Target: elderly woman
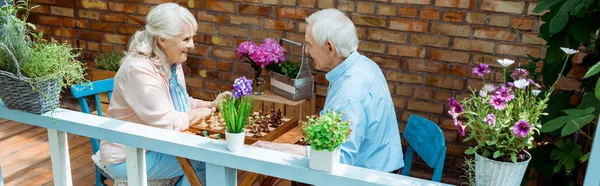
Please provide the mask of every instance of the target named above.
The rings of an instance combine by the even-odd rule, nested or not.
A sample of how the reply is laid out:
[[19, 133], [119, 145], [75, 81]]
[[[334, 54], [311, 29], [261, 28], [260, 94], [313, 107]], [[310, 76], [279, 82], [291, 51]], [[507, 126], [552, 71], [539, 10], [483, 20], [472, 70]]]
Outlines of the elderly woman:
[[[154, 7], [146, 17], [147, 23], [144, 30], [136, 32], [132, 37], [129, 46], [127, 55], [122, 59], [120, 68], [114, 79], [114, 90], [110, 105], [106, 113], [107, 117], [161, 128], [169, 130], [182, 131], [187, 129], [190, 124], [198, 121], [211, 114], [211, 110], [216, 106], [215, 102], [204, 101], [191, 98], [186, 92], [185, 80], [181, 64], [186, 61], [189, 51], [194, 48], [193, 37], [197, 29], [197, 23], [193, 15], [185, 8], [173, 3], [166, 3]], [[146, 156], [147, 178], [151, 180], [158, 180], [184, 176], [183, 170], [174, 156], [155, 152], [147, 151]], [[113, 175], [123, 178], [127, 177], [126, 156], [123, 145], [101, 140], [100, 149], [101, 161]], [[191, 161], [203, 184], [205, 179], [205, 166], [203, 162]], [[179, 180], [178, 185], [190, 185], [186, 177]]]

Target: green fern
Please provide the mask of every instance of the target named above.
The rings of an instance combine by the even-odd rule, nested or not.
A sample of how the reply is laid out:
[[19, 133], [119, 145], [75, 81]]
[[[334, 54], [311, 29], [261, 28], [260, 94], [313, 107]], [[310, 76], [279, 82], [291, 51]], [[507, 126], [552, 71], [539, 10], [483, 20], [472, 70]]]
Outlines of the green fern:
[[115, 72], [119, 70], [120, 64], [120, 60], [124, 57], [124, 53], [109, 52], [111, 53], [103, 53], [96, 56], [94, 60], [95, 64], [95, 67], [98, 69], [106, 70]]

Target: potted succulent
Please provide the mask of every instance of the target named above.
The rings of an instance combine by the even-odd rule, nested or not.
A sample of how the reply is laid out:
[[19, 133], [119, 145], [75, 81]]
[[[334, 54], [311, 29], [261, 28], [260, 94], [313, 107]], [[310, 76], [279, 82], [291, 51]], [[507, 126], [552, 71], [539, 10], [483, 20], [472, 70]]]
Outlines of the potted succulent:
[[271, 38], [265, 38], [262, 44], [258, 47], [253, 41], [246, 41], [241, 43], [238, 47], [238, 60], [246, 59], [245, 61], [249, 62], [254, 71], [253, 94], [260, 95], [264, 93], [265, 87], [265, 80], [261, 76], [263, 69], [272, 64], [277, 64], [285, 60], [284, 52], [284, 48], [275, 40]]
[[[75, 59], [79, 56], [79, 52], [66, 43], [60, 43], [52, 39], [48, 41], [43, 38], [43, 33], [35, 34], [28, 29], [36, 30], [34, 25], [26, 22], [30, 10], [37, 7], [30, 7], [28, 0], [23, 1], [19, 1], [14, 5], [6, 5], [0, 8], [0, 21], [2, 36], [0, 39], [0, 85], [0, 97], [8, 108], [20, 110], [31, 113], [40, 114], [53, 110], [59, 106], [60, 93], [61, 89], [72, 85], [86, 82], [85, 77], [85, 65]], [[20, 20], [16, 15], [22, 16]]]
[[120, 66], [120, 60], [124, 57], [124, 53], [110, 52], [102, 53], [95, 56], [93, 64], [93, 68], [88, 68], [90, 69], [89, 73], [90, 77], [90, 80], [95, 81], [104, 79], [113, 78], [118, 70]]
[[343, 112], [335, 112], [332, 110], [327, 110], [325, 113], [316, 118], [307, 117], [308, 121], [304, 122], [302, 127], [305, 134], [305, 139], [308, 144], [310, 144], [309, 163], [309, 168], [326, 172], [332, 172], [340, 160], [340, 146], [345, 142], [346, 142], [351, 132], [349, 121], [342, 120]]
[[310, 70], [309, 64], [305, 56], [305, 45], [300, 43], [282, 38], [278, 41], [283, 44], [283, 42], [302, 47], [302, 57], [300, 63], [295, 63], [287, 60], [283, 63], [270, 65], [271, 73], [271, 91], [276, 94], [284, 97], [290, 100], [295, 101], [312, 98], [314, 94], [314, 78]]
[[218, 104], [219, 111], [223, 118], [226, 125], [226, 140], [227, 148], [231, 151], [239, 151], [243, 148], [245, 137], [245, 126], [250, 123], [249, 116], [251, 115], [253, 108], [253, 99], [249, 96], [252, 91], [252, 80], [248, 80], [245, 76], [236, 79], [233, 85], [233, 89], [230, 96], [224, 96]]
[[[472, 92], [471, 96], [460, 101], [449, 98], [449, 113], [452, 117], [455, 125], [461, 136], [466, 136], [465, 130], [468, 126], [472, 130], [463, 141], [475, 140], [477, 145], [466, 150], [465, 154], [475, 154], [475, 179], [477, 185], [520, 185], [529, 162], [533, 156], [526, 150], [534, 146], [534, 134], [539, 133], [541, 128], [540, 117], [547, 106], [548, 99], [557, 81], [549, 88], [545, 94], [540, 94], [542, 86], [535, 82], [528, 70], [517, 68], [512, 71], [509, 78], [505, 78], [505, 82], [498, 85], [489, 83], [484, 85], [482, 89]], [[491, 72], [486, 64], [480, 64], [471, 71], [481, 77]], [[497, 61], [504, 67], [504, 71], [515, 62], [509, 59], [501, 59]], [[570, 49], [562, 48], [568, 54], [567, 59], [577, 51]], [[506, 79], [512, 79], [512, 82], [506, 82]], [[559, 74], [564, 70], [564, 67]]]

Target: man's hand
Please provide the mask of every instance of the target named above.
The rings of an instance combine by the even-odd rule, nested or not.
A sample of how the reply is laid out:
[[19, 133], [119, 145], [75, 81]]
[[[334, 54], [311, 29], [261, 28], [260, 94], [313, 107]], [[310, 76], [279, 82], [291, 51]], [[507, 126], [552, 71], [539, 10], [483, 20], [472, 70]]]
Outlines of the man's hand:
[[253, 146], [278, 151], [286, 153], [294, 154], [306, 157], [306, 148], [305, 146], [290, 144], [285, 144], [277, 143], [262, 141], [258, 141], [255, 143], [251, 145]]

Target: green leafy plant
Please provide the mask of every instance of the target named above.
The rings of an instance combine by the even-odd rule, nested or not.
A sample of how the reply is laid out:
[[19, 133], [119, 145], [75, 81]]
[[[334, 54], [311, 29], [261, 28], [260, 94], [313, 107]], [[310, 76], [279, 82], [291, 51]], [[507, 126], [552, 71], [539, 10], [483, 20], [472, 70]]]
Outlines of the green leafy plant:
[[288, 60], [281, 64], [272, 64], [268, 66], [269, 70], [283, 75], [288, 78], [293, 79], [295, 79], [296, 78], [298, 74], [300, 69], [300, 65], [299, 63], [295, 63]]
[[463, 164], [462, 165], [463, 168], [461, 169], [465, 172], [459, 177], [466, 179], [466, 181], [461, 183], [461, 185], [474, 186], [475, 186], [476, 177], [475, 176], [475, 160], [471, 158], [467, 159], [466, 157], [465, 160]]
[[247, 118], [251, 115], [253, 108], [253, 99], [248, 96], [252, 91], [252, 80], [249, 80], [244, 77], [239, 77], [241, 78], [236, 79], [233, 86], [234, 88], [232, 91], [232, 96], [228, 96], [224, 97], [222, 102], [218, 103], [218, 107], [219, 111], [223, 117], [226, 127], [227, 132], [235, 134], [243, 132], [246, 125], [252, 122]]
[[331, 152], [340, 145], [347, 141], [348, 137], [351, 133], [350, 124], [347, 120], [342, 120], [343, 113], [340, 111], [335, 113], [332, 109], [325, 111], [325, 114], [321, 115], [317, 118], [307, 117], [307, 121], [303, 123], [303, 129], [305, 133], [305, 137], [306, 141], [310, 144], [312, 149], [319, 150], [327, 150]]
[[96, 56], [94, 60], [95, 66], [98, 69], [106, 70], [110, 71], [117, 72], [120, 66], [120, 60], [124, 57], [123, 53], [110, 52], [108, 53], [102, 53]]
[[[35, 29], [34, 25], [25, 21], [28, 17], [30, 10], [39, 7], [39, 5], [33, 7], [29, 7], [29, 0], [25, 1], [18, 1], [15, 6], [6, 1], [7, 5], [0, 7], [0, 29], [1, 34], [2, 32], [2, 37], [0, 37], [0, 42], [7, 46], [11, 50], [17, 61], [22, 62], [29, 60], [29, 54], [31, 53], [30, 44], [31, 40], [29, 34], [31, 33], [28, 27]], [[16, 68], [11, 58], [7, 52], [0, 48], [0, 70], [4, 70], [10, 72], [16, 72]], [[23, 21], [16, 16], [21, 12]]]

